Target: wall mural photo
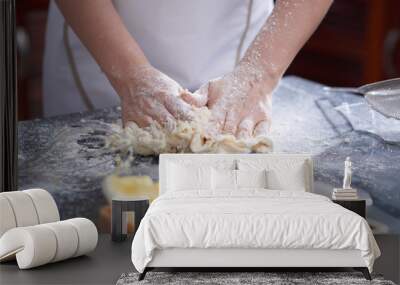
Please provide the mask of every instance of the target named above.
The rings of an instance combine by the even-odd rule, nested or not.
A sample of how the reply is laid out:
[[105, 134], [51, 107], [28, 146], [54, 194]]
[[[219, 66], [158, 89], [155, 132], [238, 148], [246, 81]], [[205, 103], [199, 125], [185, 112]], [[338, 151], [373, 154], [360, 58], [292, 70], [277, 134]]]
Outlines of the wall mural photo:
[[[42, 187], [52, 192], [59, 200], [66, 218], [77, 213], [93, 218], [98, 218], [105, 195], [111, 188], [126, 191], [141, 191], [141, 176], [148, 176], [155, 184], [158, 179], [157, 159], [160, 152], [207, 152], [246, 153], [250, 152], [309, 153], [315, 160], [315, 170], [316, 192], [330, 196], [332, 189], [341, 185], [345, 157], [350, 156], [353, 162], [353, 185], [367, 202], [370, 220], [376, 231], [389, 232], [400, 232], [400, 192], [398, 188], [399, 157], [400, 121], [372, 105], [362, 95], [351, 92], [334, 92], [322, 84], [294, 76], [287, 76], [276, 85], [274, 92], [265, 99], [269, 102], [264, 108], [265, 114], [255, 115], [271, 117], [264, 124], [271, 124], [271, 128], [255, 136], [246, 134], [240, 138], [215, 126], [222, 124], [229, 101], [253, 91], [240, 90], [248, 87], [234, 86], [239, 81], [246, 82], [248, 77], [260, 72], [254, 58], [260, 52], [268, 53], [258, 46], [261, 37], [282, 36], [276, 30], [264, 29], [253, 44], [249, 40], [243, 44], [251, 47], [239, 65], [220, 82], [201, 81], [201, 76], [192, 82], [185, 77], [175, 77], [186, 89], [167, 76], [145, 66], [129, 74], [129, 82], [142, 81], [144, 85], [132, 85], [134, 98], [123, 99], [121, 109], [112, 78], [124, 77], [116, 71], [117, 63], [104, 63], [113, 73], [101, 72], [92, 56], [71, 27], [66, 27], [59, 9], [55, 4], [49, 6], [49, 15], [43, 59], [43, 82], [42, 113], [45, 118], [20, 122], [19, 140], [19, 184], [21, 188]], [[163, 111], [155, 106], [164, 105], [158, 101], [148, 102], [139, 95], [155, 93], [177, 92], [186, 100], [176, 101], [170, 100], [176, 110], [173, 114], [182, 120], [169, 119], [168, 124], [157, 120], [147, 129], [139, 128], [154, 110], [159, 117]], [[157, 62], [153, 57], [161, 51], [146, 51], [147, 45], [154, 45], [150, 38], [143, 35], [142, 48], [154, 65], [166, 65], [171, 55], [163, 55], [163, 61]], [[225, 96], [215, 104], [209, 97], [212, 90], [224, 84]], [[385, 89], [398, 88], [396, 80], [392, 85], [371, 87], [379, 99], [386, 97]], [[257, 131], [264, 127], [263, 120], [242, 118], [243, 125], [260, 123]], [[186, 66], [199, 66], [194, 57], [189, 60], [182, 58], [182, 73]], [[220, 69], [228, 71], [233, 63], [221, 58]], [[395, 98], [384, 109], [391, 111], [399, 106]], [[232, 118], [232, 122], [246, 131], [247, 126], [239, 126], [239, 118]], [[181, 68], [169, 62], [172, 74]], [[130, 28], [132, 18], [121, 14]], [[338, 85], [347, 83], [338, 79], [329, 81]], [[267, 66], [282, 64], [271, 61], [263, 64]], [[254, 31], [261, 25], [254, 21]], [[354, 80], [354, 86], [361, 85], [361, 81]], [[203, 73], [203, 77], [210, 77], [214, 74]], [[187, 102], [194, 103], [191, 111]], [[120, 64], [121, 73], [123, 68], [130, 68]], [[132, 34], [140, 33], [132, 28]], [[85, 201], [85, 203], [75, 203], [71, 201]], [[324, 68], [322, 64], [314, 68]], [[240, 108], [246, 105], [236, 104]], [[381, 89], [384, 96], [379, 96]], [[122, 122], [126, 124], [123, 131]], [[97, 41], [90, 38], [86, 41]]]
[[[122, 242], [133, 237], [148, 207], [172, 198], [161, 192], [159, 167], [161, 154], [244, 154], [260, 164], [264, 155], [306, 155], [312, 159], [311, 178], [302, 172], [293, 175], [311, 187], [314, 193], [364, 217], [382, 252], [400, 252], [400, 36], [400, 22], [395, 12], [400, 7], [396, 1], [299, 1], [295, 0], [261, 1], [190, 1], [186, 3], [153, 1], [46, 1], [19, 1], [11, 14], [15, 21], [15, 42], [9, 36], [5, 47], [16, 51], [16, 62], [3, 63], [16, 69], [16, 92], [2, 79], [2, 94], [15, 94], [18, 105], [5, 98], [2, 110], [15, 110], [18, 121], [13, 128], [11, 112], [1, 118], [11, 131], [4, 132], [4, 137], [16, 136], [17, 170], [2, 170], [4, 177], [14, 177], [16, 182], [2, 177], [2, 191], [44, 188], [54, 200], [58, 212], [52, 216], [53, 223], [81, 217], [76, 223], [89, 231], [77, 234], [89, 236], [87, 248], [80, 250], [82, 255], [94, 250], [94, 240], [101, 247], [101, 236], [112, 234], [111, 240]], [[289, 172], [276, 173], [272, 166], [266, 169], [266, 189], [286, 192], [283, 181], [292, 179]], [[391, 258], [384, 256], [377, 267], [384, 278], [399, 282], [399, 272], [382, 264]], [[184, 168], [177, 180], [207, 183], [201, 171], [192, 178]], [[133, 260], [141, 279], [148, 270], [145, 265], [139, 268]], [[120, 277], [118, 284], [132, 284], [128, 275]], [[383, 241], [388, 236], [397, 246], [389, 249]], [[10, 154], [2, 159], [2, 166], [13, 160]], [[240, 163], [236, 160], [230, 170], [240, 171]], [[361, 271], [368, 279], [370, 268], [367, 264]], [[189, 169], [199, 167], [194, 164], [182, 163]], [[235, 190], [239, 189], [238, 173], [235, 177]], [[249, 175], [255, 184], [258, 176], [254, 173]], [[26, 268], [44, 264], [33, 261]], [[400, 256], [395, 255], [397, 262], [394, 266], [400, 266]], [[219, 194], [200, 194], [202, 198]], [[281, 169], [290, 169], [291, 161]], [[217, 174], [211, 174], [214, 184]]]

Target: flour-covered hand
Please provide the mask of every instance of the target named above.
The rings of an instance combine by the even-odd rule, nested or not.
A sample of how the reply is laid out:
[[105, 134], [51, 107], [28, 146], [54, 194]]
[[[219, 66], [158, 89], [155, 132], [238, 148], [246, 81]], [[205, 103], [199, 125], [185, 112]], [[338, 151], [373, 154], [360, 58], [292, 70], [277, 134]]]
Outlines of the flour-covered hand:
[[192, 107], [187, 103], [181, 99], [181, 96], [187, 92], [175, 81], [150, 65], [141, 65], [136, 67], [127, 74], [115, 76], [116, 80], [111, 82], [120, 96], [122, 105], [122, 118], [124, 124], [130, 121], [135, 122], [138, 126], [143, 127], [150, 125], [153, 120], [165, 127], [172, 130], [176, 124], [176, 120], [190, 120], [192, 117]]
[[272, 92], [275, 86], [275, 81], [269, 80], [260, 75], [257, 70], [246, 64], [241, 64], [233, 72], [226, 75], [221, 78], [213, 80], [209, 82], [192, 95], [190, 94], [183, 96], [186, 101], [196, 106], [202, 106], [206, 104], [211, 111], [212, 114], [210, 126], [216, 131], [224, 133], [232, 134], [239, 138], [247, 138], [253, 136], [265, 134], [268, 132], [271, 120], [271, 102]]
[[300, 49], [315, 30], [331, 5], [332, 0], [323, 1], [315, 0], [304, 1], [300, 0], [288, 0], [286, 1], [276, 1], [276, 5], [257, 35], [232, 73], [226, 75], [219, 79], [210, 82], [193, 95], [187, 94], [184, 99], [193, 104], [199, 106], [206, 104], [211, 110], [216, 129], [225, 133], [231, 133], [238, 137], [265, 134], [271, 121], [271, 95], [274, 88]]

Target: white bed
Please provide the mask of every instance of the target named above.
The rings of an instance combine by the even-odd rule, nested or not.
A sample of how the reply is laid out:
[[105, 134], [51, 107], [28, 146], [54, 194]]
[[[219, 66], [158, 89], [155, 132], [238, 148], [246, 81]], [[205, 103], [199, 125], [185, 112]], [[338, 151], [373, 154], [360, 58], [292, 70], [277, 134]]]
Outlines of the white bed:
[[[353, 267], [361, 270], [368, 280], [375, 259], [380, 253], [367, 222], [362, 218], [319, 195], [313, 194], [313, 164], [309, 155], [263, 154], [162, 154], [159, 159], [160, 197], [153, 202], [137, 230], [132, 246], [132, 260], [142, 279], [147, 271], [153, 268], [190, 267], [235, 267], [239, 268], [252, 267]], [[228, 184], [216, 189], [216, 181], [221, 177], [219, 173], [235, 173], [235, 189]], [[249, 187], [256, 183], [257, 178], [247, 181], [245, 177], [264, 177], [264, 170], [267, 183], [265, 187]], [[192, 178], [187, 169], [196, 169], [200, 171]], [[212, 167], [211, 184], [208, 184], [207, 171]], [[194, 185], [192, 189], [188, 189], [188, 182]], [[239, 183], [247, 187], [238, 188]]]

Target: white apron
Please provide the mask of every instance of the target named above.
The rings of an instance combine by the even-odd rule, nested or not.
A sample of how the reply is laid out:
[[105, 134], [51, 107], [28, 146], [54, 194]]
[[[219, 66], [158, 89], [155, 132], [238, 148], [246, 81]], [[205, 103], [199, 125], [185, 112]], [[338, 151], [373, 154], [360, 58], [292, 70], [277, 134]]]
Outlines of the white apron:
[[[152, 65], [180, 83], [183, 87], [193, 91], [209, 80], [230, 72], [249, 46], [273, 8], [273, 0], [171, 0], [114, 0], [114, 4], [129, 31], [137, 41]], [[47, 28], [43, 75], [44, 101], [43, 108], [45, 116], [50, 116], [119, 105], [119, 98], [94, 60], [71, 29], [64, 24], [64, 19], [53, 0], [50, 5]]]

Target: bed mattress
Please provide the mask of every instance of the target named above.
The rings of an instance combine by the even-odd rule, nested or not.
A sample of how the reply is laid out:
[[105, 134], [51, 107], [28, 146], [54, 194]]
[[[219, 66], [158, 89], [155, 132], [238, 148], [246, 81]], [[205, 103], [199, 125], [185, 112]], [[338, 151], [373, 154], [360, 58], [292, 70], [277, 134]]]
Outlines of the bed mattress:
[[367, 222], [360, 216], [334, 203], [327, 198], [319, 195], [305, 192], [258, 189], [242, 189], [238, 191], [225, 191], [211, 192], [196, 190], [165, 193], [153, 202], [141, 223], [134, 238], [132, 246], [132, 260], [135, 267], [141, 273], [152, 260], [156, 250], [176, 248], [185, 249], [219, 249], [223, 248], [240, 249], [306, 249], [359, 250], [366, 266], [372, 271], [374, 260], [381, 254]]

